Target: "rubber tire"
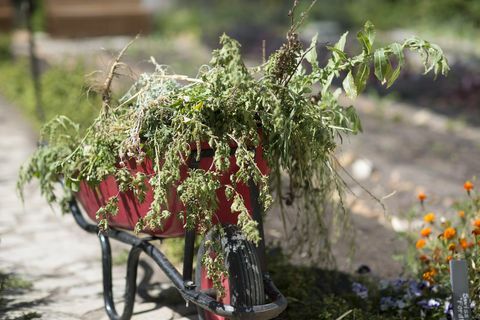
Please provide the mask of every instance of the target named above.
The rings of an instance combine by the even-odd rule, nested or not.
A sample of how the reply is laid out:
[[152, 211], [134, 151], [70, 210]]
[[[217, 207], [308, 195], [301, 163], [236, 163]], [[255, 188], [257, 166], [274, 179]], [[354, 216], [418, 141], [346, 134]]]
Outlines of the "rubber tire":
[[[248, 307], [265, 304], [265, 293], [262, 273], [254, 244], [246, 240], [237, 227], [233, 225], [224, 227], [225, 233], [225, 238], [221, 240], [223, 252], [225, 253], [225, 265], [229, 275], [230, 305], [238, 307]], [[198, 250], [197, 257], [197, 266], [195, 272], [195, 281], [200, 291], [202, 272], [202, 266], [201, 261], [206, 249], [204, 244], [206, 240], [214, 239], [220, 236], [211, 230], [202, 241]], [[209, 312], [197, 306], [199, 320], [206, 320], [205, 314]]]

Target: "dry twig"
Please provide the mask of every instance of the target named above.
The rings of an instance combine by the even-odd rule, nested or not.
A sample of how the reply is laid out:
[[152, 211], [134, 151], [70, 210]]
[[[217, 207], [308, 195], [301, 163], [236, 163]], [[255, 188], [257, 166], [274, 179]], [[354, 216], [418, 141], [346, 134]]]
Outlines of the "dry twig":
[[128, 43], [119, 53], [115, 59], [110, 66], [110, 70], [104, 82], [102, 89], [102, 108], [103, 112], [107, 113], [110, 106], [111, 98], [111, 86], [113, 79], [116, 74], [116, 71], [120, 66], [125, 64], [119, 62], [127, 50], [139, 37], [138, 35]]

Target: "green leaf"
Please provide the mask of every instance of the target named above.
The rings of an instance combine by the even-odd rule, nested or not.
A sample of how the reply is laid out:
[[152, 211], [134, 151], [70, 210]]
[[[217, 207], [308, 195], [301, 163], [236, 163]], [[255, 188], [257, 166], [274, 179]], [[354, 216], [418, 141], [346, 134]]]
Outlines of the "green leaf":
[[400, 68], [404, 66], [405, 62], [405, 60], [403, 50], [404, 49], [403, 46], [397, 43], [393, 43], [388, 47], [390, 47], [393, 53], [396, 57], [398, 61], [398, 65]]
[[317, 44], [318, 33], [312, 38], [310, 46], [306, 55], [305, 58], [310, 64], [314, 69], [318, 69], [318, 60], [316, 48]]
[[345, 47], [346, 39], [348, 32], [345, 32], [340, 38], [338, 42], [334, 45], [334, 47], [327, 46], [328, 49], [331, 50], [334, 58], [335, 63], [336, 62], [340, 60], [345, 60], [346, 58], [346, 56], [344, 52], [343, 51]]
[[397, 43], [393, 43], [388, 47], [395, 56], [397, 60], [397, 67], [393, 70], [389, 62], [389, 66], [388, 71], [385, 78], [386, 78], [387, 82], [387, 88], [391, 87], [393, 84], [398, 78], [400, 74], [401, 70], [405, 63], [404, 53], [403, 52], [403, 46]]
[[335, 45], [334, 47], [339, 50], [343, 51], [345, 47], [346, 40], [347, 34], [348, 36], [348, 31], [341, 36], [339, 40]]
[[349, 98], [354, 99], [357, 97], [357, 89], [354, 78], [351, 72], [352, 71], [350, 71], [345, 78], [342, 84], [343, 84], [343, 87], [346, 93]]
[[349, 106], [346, 110], [346, 115], [351, 123], [351, 128], [354, 134], [355, 133], [362, 132], [363, 130], [361, 123], [361, 121], [356, 110], [353, 106]]
[[325, 47], [332, 52], [334, 56], [334, 60], [336, 61], [341, 60], [347, 60], [347, 57], [345, 53], [341, 50], [335, 47], [327, 46]]
[[389, 88], [391, 87], [398, 78], [400, 74], [401, 70], [401, 68], [399, 64], [393, 71], [392, 69], [392, 68], [389, 64], [389, 70], [392, 70], [391, 72], [388, 72], [386, 79], [387, 79], [387, 83], [386, 87]]
[[372, 48], [375, 37], [375, 29], [373, 24], [369, 21], [367, 21], [364, 26], [363, 30], [357, 33], [357, 38], [358, 40], [361, 44], [364, 52], [368, 55], [372, 52]]
[[77, 179], [70, 178], [66, 178], [65, 182], [65, 186], [73, 192], [77, 192], [79, 191], [79, 187], [80, 181]]
[[334, 73], [330, 73], [327, 78], [323, 84], [322, 90], [321, 92], [323, 97], [329, 89], [333, 80], [335, 76], [335, 74]]
[[381, 81], [382, 84], [385, 83], [385, 77], [389, 63], [388, 64], [388, 59], [385, 53], [385, 51], [383, 48], [375, 51], [374, 56], [374, 63], [375, 75], [379, 81]]
[[360, 94], [364, 90], [370, 74], [370, 66], [366, 64], [360, 64], [357, 69], [355, 76], [355, 83], [357, 90], [357, 94]]

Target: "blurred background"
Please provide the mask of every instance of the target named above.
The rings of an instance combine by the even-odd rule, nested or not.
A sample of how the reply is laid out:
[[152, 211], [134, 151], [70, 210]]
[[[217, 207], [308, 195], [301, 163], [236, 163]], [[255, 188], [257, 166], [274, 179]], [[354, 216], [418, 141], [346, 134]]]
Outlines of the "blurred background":
[[[355, 38], [356, 33], [368, 19], [377, 27], [377, 45], [403, 40], [413, 34], [442, 46], [449, 60], [451, 72], [446, 78], [423, 77], [420, 61], [407, 56], [408, 66], [396, 84], [387, 91], [372, 78], [370, 88], [355, 103], [363, 122], [364, 133], [348, 139], [338, 150], [338, 158], [345, 170], [344, 177], [350, 189], [347, 195], [347, 206], [352, 212], [357, 240], [353, 260], [349, 254], [351, 247], [342, 242], [342, 230], [331, 236], [338, 240], [335, 250], [340, 271], [352, 272], [365, 265], [376, 275], [384, 277], [396, 276], [402, 273], [402, 264], [391, 257], [404, 253], [405, 243], [397, 236], [422, 219], [410, 216], [411, 208], [416, 206], [416, 194], [421, 191], [428, 193], [430, 210], [448, 218], [454, 213], [447, 210], [456, 197], [463, 195], [462, 182], [477, 175], [480, 168], [480, 24], [480, 0], [318, 0], [311, 10], [300, 32], [301, 38], [306, 44], [315, 34], [319, 35], [319, 57], [323, 62], [329, 57], [323, 46], [334, 44], [346, 30], [350, 30], [346, 50], [353, 54], [359, 51]], [[290, 24], [288, 12], [293, 2], [280, 0], [60, 0], [15, 1], [0, 0], [0, 125], [2, 129], [0, 157], [17, 167], [33, 149], [40, 125], [58, 114], [64, 114], [85, 125], [97, 115], [100, 103], [96, 90], [114, 56], [137, 34], [141, 35], [125, 57], [127, 65], [115, 87], [119, 95], [141, 72], [153, 70], [148, 58], [153, 55], [158, 63], [169, 65], [175, 72], [195, 76], [199, 67], [209, 61], [211, 50], [217, 47], [219, 35], [226, 33], [240, 41], [248, 65], [261, 62], [263, 49], [269, 54], [281, 45]], [[20, 218], [12, 218], [4, 207], [24, 212], [12, 190], [16, 177], [11, 168], [0, 171], [0, 186], [4, 185], [5, 195], [0, 199], [1, 237], [8, 240]], [[22, 261], [28, 257], [15, 254], [14, 246], [21, 245], [36, 249], [19, 240], [0, 248], [0, 270], [11, 270], [15, 265], [28, 270]], [[282, 227], [277, 215], [273, 214], [267, 218], [267, 238], [272, 245], [281, 244]], [[309, 262], [307, 253], [297, 252], [298, 262]], [[309, 1], [301, 1], [297, 13], [309, 6]], [[37, 198], [36, 205], [43, 208], [47, 205]], [[12, 156], [13, 149], [20, 149], [18, 155]], [[386, 205], [386, 211], [381, 207], [378, 198]], [[32, 235], [32, 230], [25, 230], [25, 234]], [[353, 102], [343, 99], [346, 105]]]

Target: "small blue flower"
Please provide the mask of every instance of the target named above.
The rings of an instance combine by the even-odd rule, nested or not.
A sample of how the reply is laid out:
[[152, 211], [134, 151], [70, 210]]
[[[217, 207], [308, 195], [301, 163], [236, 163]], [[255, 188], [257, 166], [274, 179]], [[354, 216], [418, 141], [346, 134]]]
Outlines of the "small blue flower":
[[430, 283], [427, 281], [421, 281], [419, 284], [419, 289], [422, 290], [423, 290], [430, 287]]
[[358, 296], [363, 299], [364, 299], [368, 298], [368, 288], [361, 284], [356, 282], [353, 282], [352, 285], [352, 291]]
[[454, 314], [453, 313], [453, 304], [451, 302], [451, 297], [450, 297], [445, 300], [444, 309], [444, 314], [448, 315], [453, 319]]
[[401, 289], [401, 287], [403, 287], [406, 282], [406, 280], [401, 278], [400, 278], [393, 280], [391, 283], [392, 287], [397, 290]]
[[395, 306], [399, 309], [401, 310], [405, 308], [407, 305], [404, 300], [400, 299], [396, 301]]
[[391, 297], [389, 296], [385, 296], [387, 297], [382, 297], [380, 300], [380, 307], [381, 311], [385, 311], [394, 307], [396, 304], [395, 300]]
[[388, 280], [381, 279], [383, 280], [380, 280], [379, 284], [379, 288], [380, 290], [384, 290], [388, 288], [389, 286], [390, 285]]
[[437, 299], [429, 299], [428, 302], [428, 306], [432, 308], [438, 308], [440, 305], [440, 301]]
[[438, 308], [440, 305], [440, 301], [436, 299], [432, 299], [426, 300], [424, 299], [420, 301], [417, 304], [423, 308], [428, 310]]
[[408, 291], [407, 291], [409, 295], [416, 297], [418, 297], [422, 295], [423, 283], [412, 280], [412, 281], [409, 282]]

